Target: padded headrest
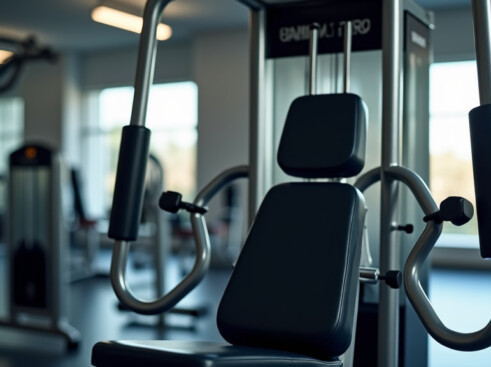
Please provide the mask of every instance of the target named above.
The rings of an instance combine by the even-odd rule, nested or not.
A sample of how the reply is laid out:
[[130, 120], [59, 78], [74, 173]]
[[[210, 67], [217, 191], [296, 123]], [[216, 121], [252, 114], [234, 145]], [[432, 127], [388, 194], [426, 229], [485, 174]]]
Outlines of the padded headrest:
[[287, 116], [278, 151], [278, 162], [281, 168], [289, 175], [306, 178], [322, 178], [351, 177], [357, 175], [364, 167], [367, 114], [367, 107], [358, 95], [345, 93], [346, 94], [331, 94], [303, 96], [295, 99], [291, 105]]

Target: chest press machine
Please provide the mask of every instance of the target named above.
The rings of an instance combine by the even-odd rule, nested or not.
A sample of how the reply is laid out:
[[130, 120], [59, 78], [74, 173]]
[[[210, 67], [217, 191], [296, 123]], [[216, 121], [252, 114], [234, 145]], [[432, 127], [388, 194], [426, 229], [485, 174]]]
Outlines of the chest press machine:
[[[96, 366], [262, 366], [288, 365], [309, 366], [350, 366], [351, 360], [340, 358], [349, 348], [355, 323], [360, 256], [365, 210], [362, 192], [379, 180], [385, 185], [385, 207], [392, 192], [391, 185], [400, 181], [409, 188], [423, 211], [426, 225], [406, 263], [404, 281], [408, 297], [429, 333], [442, 344], [460, 350], [476, 350], [491, 346], [491, 325], [475, 333], [463, 334], [447, 329], [439, 320], [420, 285], [419, 274], [423, 263], [440, 235], [443, 220], [463, 225], [472, 215], [472, 208], [464, 198], [449, 198], [438, 207], [422, 179], [415, 172], [394, 163], [393, 148], [389, 146], [383, 153], [382, 166], [364, 173], [353, 185], [337, 182], [296, 182], [277, 185], [269, 191], [259, 209], [219, 308], [217, 321], [220, 332], [230, 344], [166, 341], [115, 341], [98, 343], [93, 348], [92, 363]], [[149, 0], [146, 6], [131, 122], [123, 131], [109, 236], [116, 240], [110, 277], [118, 297], [129, 309], [146, 314], [164, 312], [176, 305], [203, 277], [209, 264], [209, 242], [202, 208], [212, 196], [232, 180], [253, 174], [248, 166], [241, 166], [226, 171], [203, 189], [193, 204], [182, 203], [177, 195], [169, 206], [190, 210], [197, 251], [196, 262], [189, 275], [169, 293], [154, 301], [146, 302], [136, 299], [127, 287], [124, 270], [130, 242], [136, 240], [144, 175], [150, 132], [144, 127], [146, 103], [155, 54], [155, 29], [167, 0]], [[334, 178], [356, 176], [363, 168], [366, 128], [366, 107], [357, 95], [345, 93], [307, 96], [296, 99], [289, 108], [278, 153], [278, 163], [287, 174], [304, 178]], [[391, 44], [384, 58], [384, 68], [389, 68], [383, 88], [398, 90], [399, 80], [398, 32], [401, 1], [383, 1], [384, 19], [391, 20], [384, 33], [384, 43]], [[384, 143], [388, 142], [396, 130], [398, 96], [390, 93], [384, 99], [395, 103], [384, 112]], [[379, 345], [379, 366], [397, 366], [397, 347]], [[472, 115], [475, 137], [486, 129], [479, 124], [489, 115], [483, 107]], [[486, 11], [475, 12], [489, 30], [489, 1], [474, 1], [473, 5]], [[387, 308], [396, 295], [386, 292], [383, 312], [393, 312]], [[485, 203], [478, 207], [478, 217], [486, 218]], [[390, 331], [395, 322], [387, 322], [382, 333]], [[484, 25], [476, 26], [476, 33], [483, 33]], [[475, 185], [483, 189], [485, 177]], [[478, 172], [490, 171], [487, 164]], [[380, 353], [385, 348], [389, 353]], [[478, 142], [474, 146], [484, 146]]]

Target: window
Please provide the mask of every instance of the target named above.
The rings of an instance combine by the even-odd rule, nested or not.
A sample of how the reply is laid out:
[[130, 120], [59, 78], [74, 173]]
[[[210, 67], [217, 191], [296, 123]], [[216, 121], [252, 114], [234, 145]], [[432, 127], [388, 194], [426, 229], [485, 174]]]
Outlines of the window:
[[[150, 152], [160, 161], [164, 170], [164, 188], [180, 192], [186, 197], [194, 195], [196, 182], [197, 105], [197, 85], [192, 82], [179, 82], [153, 85], [150, 92], [146, 126], [152, 131]], [[91, 216], [106, 217], [111, 206], [122, 127], [129, 123], [133, 98], [133, 87], [119, 87], [90, 92], [88, 96], [89, 121], [83, 132], [83, 147], [85, 160], [84, 171], [87, 209]]]
[[19, 148], [23, 140], [24, 126], [24, 103], [21, 97], [12, 97], [10, 98], [0, 98], [0, 213], [3, 213], [6, 209], [6, 205], [5, 201], [6, 195], [6, 184], [4, 180], [4, 176], [7, 172], [8, 168], [8, 160], [9, 156], [15, 149]]
[[[479, 105], [476, 61], [461, 62], [439, 63], [432, 65], [430, 73], [430, 187], [437, 203], [452, 195], [465, 197], [475, 205], [475, 196], [474, 192], [468, 114], [471, 109]], [[461, 227], [457, 227], [451, 224], [445, 223], [444, 228], [444, 234], [452, 234], [456, 236], [443, 236], [446, 242], [456, 240], [456, 244], [461, 246], [470, 241], [476, 247], [478, 238], [467, 235], [477, 235], [477, 223], [475, 215], [471, 222]]]
[[23, 140], [24, 124], [24, 103], [22, 99], [18, 97], [13, 97], [11, 98], [1, 98], [0, 101], [0, 174], [3, 175], [6, 173], [8, 166], [8, 158], [11, 152], [20, 147]]

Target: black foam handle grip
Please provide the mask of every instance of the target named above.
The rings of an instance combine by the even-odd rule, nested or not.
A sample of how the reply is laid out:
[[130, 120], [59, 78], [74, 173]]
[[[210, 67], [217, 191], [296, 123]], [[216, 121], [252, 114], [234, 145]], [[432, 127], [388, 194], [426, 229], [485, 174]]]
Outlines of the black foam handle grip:
[[143, 201], [146, 165], [149, 152], [150, 130], [143, 126], [129, 125], [123, 128], [122, 136], [119, 154], [115, 187], [108, 234], [109, 238], [122, 241], [134, 241], [137, 239]]
[[477, 107], [470, 111], [469, 115], [471, 144], [475, 192], [476, 196], [476, 208], [478, 224], [480, 247], [481, 256], [484, 258], [491, 258], [491, 226], [488, 224], [491, 223], [491, 105], [489, 104]]

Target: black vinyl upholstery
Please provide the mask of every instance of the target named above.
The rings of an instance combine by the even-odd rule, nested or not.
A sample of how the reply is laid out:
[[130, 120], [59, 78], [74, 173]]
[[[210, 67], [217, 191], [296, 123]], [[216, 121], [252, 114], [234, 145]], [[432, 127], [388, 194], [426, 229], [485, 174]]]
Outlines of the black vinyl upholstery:
[[293, 176], [306, 178], [351, 177], [359, 173], [364, 166], [366, 137], [367, 109], [365, 104], [361, 98], [354, 94], [324, 94], [318, 95], [303, 96], [294, 100], [288, 112], [278, 151], [278, 163], [285, 172]]
[[362, 233], [365, 213], [364, 201], [359, 191], [350, 185], [338, 183], [290, 183], [276, 186], [265, 197], [242, 251], [219, 307], [217, 320], [220, 332], [225, 339], [233, 344], [293, 351], [326, 360], [343, 354], [350, 345], [354, 314]]
[[[93, 347], [92, 364], [98, 367], [116, 366], [223, 367], [263, 367], [270, 366], [315, 367], [320, 366], [343, 367], [340, 357], [351, 343], [357, 296], [362, 235], [366, 208], [362, 194], [353, 185], [337, 182], [294, 182], [275, 186], [266, 195], [249, 233], [219, 307], [217, 318], [218, 327], [222, 335], [231, 345], [197, 342], [153, 341], [100, 342]], [[364, 163], [367, 114], [364, 102], [354, 94], [302, 96], [294, 101], [288, 114], [278, 153], [278, 162], [286, 173], [300, 177], [319, 178], [352, 177], [360, 172]]]
[[284, 366], [293, 367], [342, 367], [342, 363], [338, 360], [332, 361], [320, 361], [314, 358], [298, 354], [258, 348], [235, 346], [225, 344], [206, 342], [180, 341], [111, 341], [98, 343], [93, 347], [92, 362], [93, 366], [144, 367], [229, 367], [233, 366], [240, 367], [280, 367]]

